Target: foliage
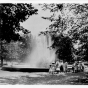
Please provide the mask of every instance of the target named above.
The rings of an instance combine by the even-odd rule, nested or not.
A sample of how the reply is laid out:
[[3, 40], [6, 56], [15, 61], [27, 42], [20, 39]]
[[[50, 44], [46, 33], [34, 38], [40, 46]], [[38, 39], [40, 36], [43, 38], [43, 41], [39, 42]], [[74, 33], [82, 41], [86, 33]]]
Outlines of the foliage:
[[20, 27], [20, 22], [22, 22], [26, 20], [27, 18], [28, 20], [28, 17], [32, 15], [37, 13], [37, 9], [33, 9], [35, 8], [31, 5], [33, 4], [22, 4], [24, 3], [16, 4], [9, 3], [7, 4], [0, 4], [0, 20], [1, 18], [0, 23], [0, 34], [1, 32], [0, 37], [1, 40], [6, 40], [8, 42], [12, 41], [10, 40], [15, 40], [15, 41], [19, 40], [20, 36], [17, 32], [21, 31], [19, 30], [28, 31], [24, 29], [25, 28]]
[[52, 48], [55, 48], [56, 49], [56, 53], [57, 57], [58, 58], [64, 61], [70, 62], [73, 61], [72, 54], [72, 50], [73, 48], [71, 39], [67, 36], [65, 36], [61, 34], [59, 35], [54, 37], [54, 42], [52, 46]]
[[[25, 34], [29, 33], [29, 31], [20, 26], [20, 22], [22, 22], [28, 19], [30, 15], [31, 17], [33, 14], [37, 14], [37, 12], [38, 10], [33, 7], [32, 4], [28, 4], [24, 3], [26, 4], [20, 3], [16, 4], [15, 2], [15, 4], [11, 3], [6, 3], [8, 4], [4, 3], [6, 4], [1, 3], [0, 6], [0, 52], [1, 66], [3, 65], [3, 59], [8, 59], [6, 60], [15, 59], [21, 58], [19, 57], [23, 55], [27, 52], [26, 51], [24, 48], [20, 48], [20, 43], [23, 38], [21, 38], [23, 37], [19, 35], [19, 31], [21, 31]], [[15, 41], [17, 41], [17, 42], [12, 42], [12, 40]], [[5, 43], [2, 42], [5, 41]], [[20, 39], [20, 42], [18, 42], [19, 41]]]
[[[72, 51], [73, 55], [71, 56], [75, 56], [73, 58], [77, 60], [81, 60], [83, 59], [88, 60], [87, 58], [88, 58], [87, 52], [88, 50], [87, 46], [88, 48], [88, 4], [72, 4], [74, 3], [70, 4], [67, 3], [63, 4], [55, 4], [51, 3], [53, 4], [46, 4], [42, 5], [43, 10], [45, 10], [49, 9], [52, 14], [50, 17], [43, 17], [41, 18], [46, 19], [52, 21], [52, 23], [49, 27], [50, 31], [53, 32], [52, 35], [54, 41], [55, 44], [56, 42], [56, 46], [53, 48], [57, 47], [55, 48], [59, 47], [57, 48], [61, 47], [65, 48], [66, 49], [64, 53], [67, 53], [67, 50], [71, 47], [73, 48]], [[69, 48], [68, 49], [66, 48], [65, 47], [63, 44], [64, 42], [64, 45], [65, 43], [67, 48], [69, 43], [69, 41], [67, 45], [65, 40], [64, 41], [62, 44], [63, 39], [62, 37], [61, 39], [62, 41], [58, 41], [59, 36], [57, 38], [53, 37], [54, 36], [61, 35], [61, 34], [66, 35], [70, 38], [68, 39], [71, 39], [71, 42], [73, 46], [69, 46]], [[59, 48], [56, 52], [61, 55], [63, 50], [61, 51]], [[78, 46], [76, 49], [75, 46]], [[59, 6], [62, 8], [57, 7]]]
[[12, 41], [9, 43], [5, 42], [7, 41], [2, 41], [3, 45], [2, 43], [2, 49], [0, 49], [0, 50], [2, 54], [1, 53], [0, 55], [2, 55], [2, 58], [7, 61], [16, 61], [21, 62], [25, 60], [25, 58], [29, 52], [30, 48], [30, 35], [29, 37], [26, 33], [24, 36], [21, 37], [23, 37], [21, 41]]

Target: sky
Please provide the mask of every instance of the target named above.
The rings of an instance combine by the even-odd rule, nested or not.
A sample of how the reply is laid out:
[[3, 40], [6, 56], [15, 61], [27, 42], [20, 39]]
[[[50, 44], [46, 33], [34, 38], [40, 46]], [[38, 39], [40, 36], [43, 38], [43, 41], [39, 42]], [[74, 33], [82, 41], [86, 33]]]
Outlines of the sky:
[[48, 20], [46, 20], [40, 17], [45, 16], [46, 17], [51, 15], [52, 14], [48, 11], [50, 10], [43, 11], [39, 5], [37, 4], [33, 4], [34, 7], [38, 9], [38, 14], [37, 15], [33, 15], [28, 18], [25, 22], [21, 23], [20, 24], [20, 25], [29, 30], [33, 33], [32, 34], [36, 35], [37, 34], [41, 31], [45, 31], [48, 26], [49, 26], [51, 22]]

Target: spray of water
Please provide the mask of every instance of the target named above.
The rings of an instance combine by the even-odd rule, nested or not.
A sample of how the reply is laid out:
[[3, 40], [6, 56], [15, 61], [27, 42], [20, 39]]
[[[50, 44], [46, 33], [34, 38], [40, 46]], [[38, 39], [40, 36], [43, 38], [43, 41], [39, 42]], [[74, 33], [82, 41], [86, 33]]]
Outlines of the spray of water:
[[26, 67], [37, 68], [45, 68], [49, 67], [50, 64], [55, 61], [55, 50], [54, 50], [50, 47], [52, 44], [52, 42], [51, 37], [49, 33], [48, 32], [45, 36], [44, 34], [38, 35], [39, 34], [35, 35], [31, 34], [31, 45], [32, 49], [31, 54], [28, 55], [25, 61], [25, 64], [28, 66]]
[[51, 48], [53, 47], [51, 47], [53, 42], [51, 39], [50, 33], [47, 32], [46, 34], [40, 34], [40, 31], [34, 32], [36, 31], [31, 31], [31, 34], [29, 34], [29, 39], [31, 40], [28, 40], [29, 46], [26, 47], [29, 47], [27, 51], [27, 55], [24, 59], [25, 61], [17, 65], [15, 65], [15, 67], [24, 68], [49, 68], [49, 66], [53, 61], [54, 63], [56, 58], [55, 51], [55, 50]]

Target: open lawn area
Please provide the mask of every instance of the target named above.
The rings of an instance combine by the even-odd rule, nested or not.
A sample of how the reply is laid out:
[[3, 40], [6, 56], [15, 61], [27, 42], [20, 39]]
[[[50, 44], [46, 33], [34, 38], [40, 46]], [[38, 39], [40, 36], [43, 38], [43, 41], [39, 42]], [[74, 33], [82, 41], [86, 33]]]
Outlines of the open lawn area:
[[0, 70], [0, 85], [23, 85], [21, 84], [26, 85], [88, 85], [88, 80], [87, 73], [61, 73], [52, 75], [47, 72], [34, 72], [36, 73], [32, 72], [34, 73], [22, 72], [14, 72], [4, 71]]

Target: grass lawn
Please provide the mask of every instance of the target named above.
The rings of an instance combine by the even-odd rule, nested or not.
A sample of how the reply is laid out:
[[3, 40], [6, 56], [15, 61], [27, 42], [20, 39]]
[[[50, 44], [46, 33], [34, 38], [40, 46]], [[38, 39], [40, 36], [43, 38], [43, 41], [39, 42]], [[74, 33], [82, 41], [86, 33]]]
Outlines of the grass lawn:
[[6, 85], [8, 84], [13, 85], [17, 84], [22, 85], [20, 84], [29, 85], [88, 85], [88, 80], [87, 73], [61, 73], [53, 75], [48, 74], [50, 73], [44, 72], [38, 72], [34, 73], [20, 72], [14, 72], [4, 71], [0, 70], [0, 84], [3, 85], [3, 84]]

